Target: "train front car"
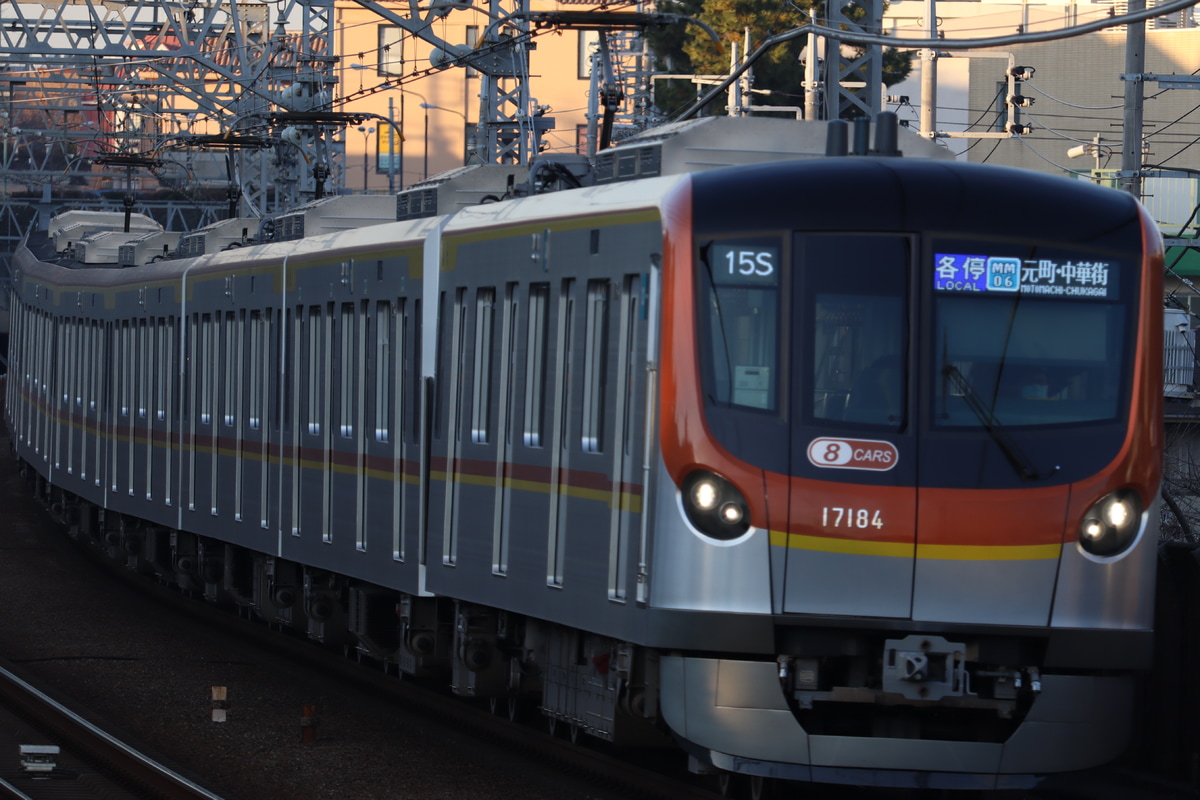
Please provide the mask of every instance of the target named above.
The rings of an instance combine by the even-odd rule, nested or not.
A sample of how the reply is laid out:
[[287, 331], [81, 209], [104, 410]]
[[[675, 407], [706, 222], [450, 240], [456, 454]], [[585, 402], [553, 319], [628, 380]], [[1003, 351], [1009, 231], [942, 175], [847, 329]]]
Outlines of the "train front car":
[[[663, 276], [662, 483], [678, 491], [657, 510], [651, 606], [715, 612], [711, 643], [663, 657], [662, 715], [697, 760], [727, 771], [788, 779], [884, 785], [995, 788], [1028, 785], [1045, 773], [1087, 768], [1118, 756], [1129, 741], [1135, 677], [1150, 661], [1161, 449], [1161, 245], [1155, 226], [1129, 196], [1076, 181], [953, 162], [856, 158], [697, 174], [669, 208]], [[767, 648], [722, 653], [721, 635], [739, 627], [774, 638]]]

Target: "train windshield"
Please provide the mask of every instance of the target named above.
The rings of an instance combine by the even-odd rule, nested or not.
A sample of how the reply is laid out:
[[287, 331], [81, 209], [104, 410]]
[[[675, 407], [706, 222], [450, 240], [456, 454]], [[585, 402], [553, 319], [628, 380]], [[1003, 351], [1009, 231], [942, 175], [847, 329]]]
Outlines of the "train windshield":
[[[984, 429], [1003, 438], [1007, 429], [1031, 429], [1102, 423], [1119, 419], [1128, 400], [1130, 303], [1136, 300], [1136, 268], [1129, 260], [1028, 244], [972, 240], [923, 242], [911, 234], [807, 232], [793, 236], [737, 236], [700, 242], [696, 272], [701, 373], [711, 429], [724, 446], [759, 463], [785, 464], [787, 456], [777, 442], [784, 423], [820, 430], [854, 431], [865, 436], [908, 435], [917, 421], [909, 406], [920, 400], [922, 426], [969, 433]], [[924, 352], [914, 353], [909, 345], [919, 328]], [[913, 329], [914, 310], [920, 306], [923, 323]]]
[[933, 424], [939, 428], [1053, 426], [1111, 420], [1117, 417], [1123, 404], [1123, 377], [1128, 369], [1125, 341], [1129, 315], [1121, 289], [1122, 265], [1115, 260], [1047, 249], [1014, 253], [998, 252], [978, 245], [935, 250], [933, 274], [934, 315]]
[[704, 350], [710, 358], [710, 401], [744, 409], [773, 412], [778, 410], [779, 394], [781, 247], [778, 238], [739, 239], [712, 242], [705, 247], [700, 274], [705, 344]]
[[[701, 348], [706, 395], [717, 420], [725, 413], [758, 412], [756, 416], [788, 417], [787, 393], [799, 399], [801, 415], [823, 424], [873, 427], [879, 432], [900, 430], [907, 422], [907, 331], [911, 237], [873, 234], [811, 233], [790, 240], [777, 237], [715, 239], [702, 245], [698, 269]], [[779, 268], [795, 259], [804, 267], [797, 272]], [[791, 362], [793, 368], [781, 380], [782, 365]], [[743, 419], [738, 429], [744, 433], [749, 420]], [[784, 245], [790, 241], [794, 254]]]

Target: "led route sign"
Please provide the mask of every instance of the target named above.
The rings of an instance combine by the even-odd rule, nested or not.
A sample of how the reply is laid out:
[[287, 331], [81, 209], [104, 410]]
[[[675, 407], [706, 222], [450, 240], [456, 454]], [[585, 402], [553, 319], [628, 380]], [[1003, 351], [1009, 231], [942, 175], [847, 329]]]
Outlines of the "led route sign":
[[934, 257], [934, 290], [939, 292], [1017, 293], [1083, 299], [1115, 299], [1117, 292], [1117, 266], [1116, 262], [1070, 258], [1049, 258], [1023, 259], [1007, 256], [995, 256], [955, 253], [936, 253]]

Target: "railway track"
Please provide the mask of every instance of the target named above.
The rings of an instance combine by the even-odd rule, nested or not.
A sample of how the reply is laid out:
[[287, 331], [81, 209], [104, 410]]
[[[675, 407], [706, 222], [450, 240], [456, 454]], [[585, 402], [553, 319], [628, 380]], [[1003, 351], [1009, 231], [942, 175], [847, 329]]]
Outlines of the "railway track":
[[[592, 800], [718, 800], [717, 783], [685, 775], [683, 758], [676, 751], [664, 751], [664, 757], [674, 760], [678, 769], [653, 763], [653, 757], [634, 763], [623, 752], [607, 750], [602, 744], [571, 731], [566, 725], [549, 722], [536, 708], [475, 702], [455, 697], [428, 683], [407, 679], [299, 636], [185, 595], [167, 585], [156, 583], [118, 568], [87, 542], [78, 542], [95, 563], [146, 596], [155, 606], [172, 608], [182, 620], [239, 640], [244, 647], [261, 650], [297, 669], [315, 670], [328, 680], [331, 692], [368, 692], [380, 702], [395, 705], [395, 711], [456, 732], [471, 746], [487, 746], [560, 777], [566, 796], [585, 796]], [[816, 800], [825, 795], [807, 795]]]
[[[0, 669], [0, 729], [4, 729], [3, 709], [10, 707], [44, 734], [37, 741], [62, 745], [64, 764], [68, 754], [88, 764], [86, 771], [112, 774], [105, 798], [250, 797], [273, 800], [286, 784], [274, 754], [289, 751], [323, 774], [310, 779], [311, 794], [289, 792], [292, 798], [331, 796], [323, 777], [339, 768], [329, 755], [376, 722], [351, 718], [349, 707], [370, 704], [418, 735], [422, 744], [449, 752], [446, 763], [458, 758], [463, 772], [481, 771], [481, 767], [461, 764], [463, 755], [482, 756], [498, 782], [527, 797], [585, 796], [595, 800], [641, 797], [656, 800], [692, 800], [715, 797], [713, 793], [592, 748], [572, 743], [566, 729], [552, 737], [536, 709], [517, 709], [532, 721], [527, 726], [510, 723], [508, 710], [445, 696], [436, 689], [345, 657], [342, 653], [184, 595], [175, 588], [129, 572], [110, 560], [93, 541], [73, 541], [32, 498], [5, 451], [0, 461], [0, 545], [5, 564], [0, 602], [9, 607], [0, 656], [11, 660], [12, 669]], [[279, 739], [277, 730], [266, 731], [262, 743], [241, 735], [268, 711], [292, 707], [292, 699], [272, 698], [245, 672], [260, 671], [279, 676], [278, 685], [319, 685], [318, 714], [324, 717], [314, 746], [299, 752], [294, 727]], [[178, 699], [153, 685], [158, 681], [208, 689], [207, 676], [225, 672], [233, 694], [230, 725], [178, 724], [167, 734], [161, 725], [146, 727], [133, 714], [178, 717], [177, 707], [195, 716], [191, 698]], [[406, 789], [401, 796], [379, 788], [395, 778], [366, 776], [337, 795], [348, 798], [435, 796], [465, 797], [446, 776], [444, 763], [397, 766]], [[109, 720], [181, 769], [222, 790], [220, 795], [208, 792], [99, 730]], [[40, 782], [26, 795], [37, 800], [98, 797], [93, 793], [62, 795], [66, 782]], [[397, 752], [414, 751], [416, 744], [374, 739], [370, 748], [378, 761], [396, 763]], [[76, 714], [29, 684], [31, 680], [54, 694], [75, 696], [91, 710]], [[163, 629], [185, 633], [198, 652], [180, 652], [183, 642], [159, 642]], [[14, 777], [18, 791], [28, 782], [14, 765], [10, 771], [0, 751], [0, 778]], [[200, 676], [169, 677], [164, 664], [183, 670], [199, 662]], [[369, 772], [352, 753], [340, 761], [354, 763], [359, 773]], [[230, 770], [262, 779], [230, 781]], [[531, 792], [520, 781], [527, 777], [536, 790]], [[17, 748], [0, 737], [0, 748]], [[429, 794], [415, 785], [430, 785]]]
[[[715, 778], [707, 780], [687, 775], [679, 755], [665, 750], [662, 763], [642, 751], [640, 761], [631, 761], [626, 753], [610, 750], [585, 736], [577, 736], [563, 724], [553, 725], [535, 707], [514, 709], [465, 700], [418, 681], [405, 679], [317, 644], [305, 638], [232, 613], [226, 609], [183, 595], [170, 585], [155, 583], [120, 568], [87, 542], [76, 543], [115, 578], [144, 593], [156, 606], [169, 606], [184, 619], [242, 640], [247, 646], [266, 651], [285, 662], [320, 672], [347, 691], [364, 690], [400, 711], [452, 729], [475, 742], [482, 742], [561, 777], [564, 796], [585, 796], [592, 800], [719, 800], [723, 795]], [[1147, 776], [1114, 767], [1051, 779], [1036, 790], [966, 793], [978, 800], [1116, 800], [1134, 796], [1146, 800], [1194, 800], [1200, 796], [1193, 788], [1152, 781]], [[900, 790], [840, 785], [756, 783], [743, 779], [726, 788], [727, 796], [749, 800], [925, 800], [943, 800], [959, 793], [932, 790]], [[524, 724], [515, 723], [509, 717], [518, 717]]]
[[[63, 564], [63, 551], [88, 555], [91, 565], [105, 565], [109, 574], [102, 576], [93, 568], [90, 580], [110, 584], [124, 583], [142, 594], [132, 605], [140, 610], [136, 614], [107, 620], [108, 631], [120, 631], [120, 637], [133, 636], [132, 628], [150, 616], [170, 615], [174, 628], [189, 630], [189, 638], [238, 639], [236, 656], [207, 654], [210, 663], [221, 656], [257, 666], [268, 657], [245, 653], [269, 653], [273, 664], [264, 666], [293, 680], [301, 672], [317, 674], [330, 697], [345, 697], [360, 690], [389, 715], [410, 717], [403, 726], [418, 727], [443, 749], [457, 748], [459, 757], [492, 747], [499, 753], [486, 764], [524, 763], [517, 771], [536, 772], [540, 787], [552, 787], [540, 795], [512, 782], [513, 769], [492, 776], [499, 784], [512, 783], [488, 797], [587, 797], [592, 800], [639, 797], [654, 800], [711, 800], [717, 796], [715, 779], [701, 786], [684, 775], [681, 762], [670, 769], [644, 761], [633, 764], [620, 753], [605, 750], [572, 743], [569, 730], [551, 736], [536, 709], [525, 709], [534, 722], [525, 726], [509, 723], [507, 707], [491, 713], [487, 705], [449, 698], [431, 688], [346, 658], [342, 654], [293, 635], [288, 635], [185, 596], [172, 587], [132, 575], [106, 558], [97, 546], [80, 541], [69, 547], [65, 536], [30, 499], [10, 459], [0, 458], [0, 528], [10, 533], [15, 527], [30, 526], [26, 536], [0, 534], [5, 561], [27, 573], [39, 570], [52, 574], [50, 551], [58, 551], [54, 564]], [[48, 729], [46, 739], [63, 745], [64, 763], [69, 753], [101, 765], [115, 789], [99, 793], [46, 793], [46, 789], [64, 789], [46, 782], [31, 787], [18, 778], [15, 788], [25, 794], [5, 794], [0, 786], [0, 796], [55, 800], [60, 797], [87, 798], [136, 798], [218, 797], [166, 768], [138, 779], [138, 773], [156, 770], [153, 761], [103, 734], [95, 742], [80, 744], [99, 727], [83, 719], [86, 725], [74, 733], [69, 728]], [[1152, 787], [1116, 772], [1079, 785], [1060, 786], [1029, 793], [996, 793], [1005, 800], [1028, 797], [1108, 800], [1115, 797], [1167, 798], [1196, 797], [1194, 793], [1174, 791], [1178, 787]], [[796, 787], [773, 796], [847, 800], [909, 800], [939, 796], [916, 791], [902, 792], [843, 786], [833, 787], [816, 785]], [[313, 794], [290, 792], [289, 798], [336, 796], [347, 798], [384, 797], [469, 797], [445, 790], [447, 778], [444, 765], [440, 774], [435, 766], [429, 778], [414, 778], [411, 772], [399, 776], [411, 783], [403, 794], [374, 794], [348, 789], [334, 796], [313, 786]], [[11, 641], [29, 642], [64, 617], [94, 616], [97, 608], [123, 605], [107, 596], [99, 601], [96, 588], [82, 607], [55, 609], [56, 617], [30, 619], [29, 627], [8, 632]], [[208, 783], [218, 759], [207, 755], [202, 743], [179, 736], [187, 751], [195, 750], [193, 761], [168, 748], [165, 755]], [[40, 649], [21, 659], [23, 663], [48, 661], [69, 662], [86, 648], [77, 641], [62, 648]], [[236, 766], [264, 773], [263, 789], [225, 792], [225, 797], [251, 797], [272, 800], [284, 795], [265, 793], [272, 778], [267, 767], [248, 756]], [[29, 587], [0, 587], [0, 598], [10, 606], [9, 620], [23, 619], [33, 613], [25, 607], [11, 607], [15, 597], [29, 595]], [[377, 760], [396, 762], [390, 742], [376, 739], [369, 745]], [[245, 699], [249, 687], [241, 684], [234, 728], [252, 715]], [[0, 710], [10, 705], [8, 671], [0, 669]], [[425, 793], [410, 788], [412, 780], [427, 780], [439, 790]], [[458, 738], [448, 747], [441, 733], [430, 733], [434, 727], [453, 730]], [[91, 642], [89, 658], [118, 660]], [[306, 752], [317, 769], [323, 754], [319, 748]], [[35, 703], [38, 692], [21, 691], [23, 703]], [[4, 753], [0, 752], [0, 778], [8, 778]], [[247, 750], [244, 739], [232, 751], [239, 759]], [[751, 786], [740, 786], [740, 796], [753, 796]], [[130, 653], [146, 649], [145, 642], [131, 645]], [[0, 747], [14, 751], [16, 746], [0, 738]], [[89, 667], [89, 674], [103, 672], [102, 663]], [[48, 712], [20, 711], [25, 719]], [[84, 580], [72, 569], [67, 582]], [[140, 741], [160, 741], [138, 731]], [[0, 448], [6, 449], [6, 437], [0, 434]], [[72, 693], [73, 684], [57, 683]], [[191, 655], [177, 658], [181, 661], [196, 659]], [[414, 747], [408, 741], [398, 750]], [[220, 778], [211, 785], [225, 786]], [[0, 716], [0, 729], [8, 727]]]
[[7, 667], [0, 665], [0, 706], [5, 714], [4, 726], [13, 738], [34, 739], [10, 750], [0, 758], [0, 796], [22, 800], [51, 800], [57, 798], [138, 798], [160, 800], [221, 800], [219, 796], [134, 748], [33, 685]]

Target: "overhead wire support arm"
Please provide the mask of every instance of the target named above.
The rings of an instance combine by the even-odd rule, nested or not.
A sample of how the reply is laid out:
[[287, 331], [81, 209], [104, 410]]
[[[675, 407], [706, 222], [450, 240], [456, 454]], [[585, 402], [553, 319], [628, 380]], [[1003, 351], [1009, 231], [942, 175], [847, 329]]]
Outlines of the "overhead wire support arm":
[[1119, 78], [1123, 81], [1130, 81], [1141, 80], [1145, 82], [1157, 82], [1160, 89], [1200, 89], [1200, 75], [1168, 75], [1150, 74], [1138, 75], [1122, 74]]
[[669, 13], [588, 11], [538, 11], [521, 15], [536, 27], [546, 27], [576, 29], [619, 30], [659, 27], [683, 22], [693, 24], [703, 29], [714, 42], [719, 43], [721, 39], [713, 28], [701, 20], [686, 15]]
[[[710, 26], [686, 15], [631, 12], [586, 11], [530, 12], [527, 0], [515, 0], [515, 6], [503, 7], [500, 0], [492, 0], [485, 12], [491, 21], [481, 35], [479, 45], [472, 49], [446, 41], [433, 30], [433, 23], [453, 11], [474, 8], [468, 0], [436, 0], [422, 13], [415, 2], [410, 2], [408, 15], [373, 0], [352, 1], [436, 48], [431, 59], [435, 68], [470, 67], [486, 78], [480, 92], [479, 130], [476, 139], [479, 158], [489, 162], [527, 163], [549, 121], [540, 119], [529, 95], [527, 42], [530, 27], [607, 30], [627, 30], [688, 22], [699, 26], [716, 42], [720, 38]], [[510, 28], [516, 35], [502, 35], [503, 28]]]
[[[529, 91], [528, 42], [528, 0], [489, 0], [485, 8], [477, 8], [468, 0], [434, 0], [423, 15], [415, 0], [409, 2], [410, 15], [406, 16], [382, 5], [374, 0], [352, 0], [358, 4], [435, 47], [430, 64], [436, 68], [471, 67], [481, 75], [479, 121], [477, 127], [475, 155], [483, 162], [526, 164], [539, 147], [542, 134], [552, 126], [552, 119], [539, 117], [545, 109], [535, 108]], [[480, 46], [472, 48], [447, 42], [433, 31], [433, 23], [454, 11], [470, 9], [486, 14], [491, 21], [480, 37]]]
[[[374, 0], [351, 0], [389, 22], [402, 28], [415, 36], [447, 53], [453, 52], [458, 48], [433, 32], [433, 23], [447, 14], [457, 6], [447, 2], [431, 4], [427, 17], [421, 19], [416, 2], [410, 2], [411, 16], [405, 16]], [[471, 64], [472, 67], [483, 71], [484, 67]]]

